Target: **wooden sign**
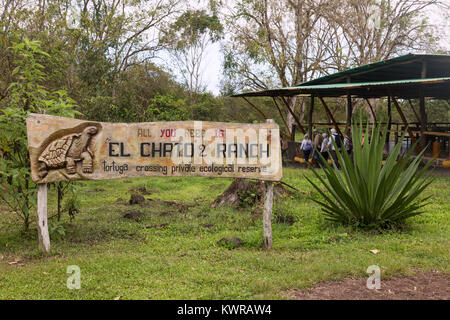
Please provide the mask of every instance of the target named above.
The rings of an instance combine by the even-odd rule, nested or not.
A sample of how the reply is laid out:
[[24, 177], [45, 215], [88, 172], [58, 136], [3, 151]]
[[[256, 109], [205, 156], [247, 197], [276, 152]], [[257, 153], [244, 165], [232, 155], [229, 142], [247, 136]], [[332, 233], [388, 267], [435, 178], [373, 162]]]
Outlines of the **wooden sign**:
[[116, 123], [94, 122], [32, 113], [27, 119], [28, 146], [30, 151], [32, 179], [37, 183], [88, 179], [99, 180], [131, 177], [176, 176], [238, 177], [272, 181], [279, 181], [282, 176], [279, 127], [274, 123], [246, 124], [194, 121], [178, 122]]
[[37, 222], [39, 246], [44, 253], [50, 253], [50, 242], [47, 217], [47, 183], [51, 182], [90, 179], [110, 179], [130, 177], [169, 176], [196, 176], [248, 178], [266, 180], [263, 216], [264, 238], [264, 248], [272, 249], [272, 233], [271, 224], [273, 197], [273, 181], [279, 181], [282, 176], [279, 127], [270, 119], [261, 124], [244, 124], [194, 121], [177, 122], [119, 123], [94, 122], [39, 114], [30, 114], [27, 120], [28, 145], [30, 154], [32, 179], [38, 184]]

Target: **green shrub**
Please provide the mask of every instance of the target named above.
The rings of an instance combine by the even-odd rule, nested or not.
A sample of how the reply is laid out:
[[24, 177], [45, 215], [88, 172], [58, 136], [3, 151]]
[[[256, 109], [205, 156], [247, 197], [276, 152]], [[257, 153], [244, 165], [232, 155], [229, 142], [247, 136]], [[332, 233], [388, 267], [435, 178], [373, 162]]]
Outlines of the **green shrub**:
[[27, 145], [26, 117], [31, 113], [44, 113], [68, 117], [73, 117], [77, 114], [75, 101], [67, 96], [67, 92], [63, 90], [51, 91], [47, 90], [42, 83], [45, 82], [46, 76], [43, 72], [44, 66], [38, 62], [46, 58], [50, 58], [46, 52], [42, 51], [40, 42], [24, 39], [24, 42], [19, 43], [10, 48], [14, 55], [14, 63], [15, 67], [11, 74], [13, 81], [8, 88], [7, 106], [0, 109], [0, 189], [0, 202], [4, 203], [21, 218], [24, 225], [24, 229], [28, 230], [30, 223], [30, 214], [36, 201], [36, 186], [31, 180], [29, 155]]
[[354, 125], [352, 129], [353, 153], [352, 160], [345, 150], [337, 153], [341, 170], [337, 170], [336, 165], [331, 166], [325, 161], [323, 169], [325, 180], [317, 170], [313, 170], [314, 174], [325, 188], [327, 192], [323, 191], [318, 185], [306, 177], [306, 178], [319, 193], [321, 198], [312, 200], [320, 205], [327, 219], [333, 221], [345, 224], [353, 224], [364, 227], [382, 227], [401, 222], [407, 218], [422, 213], [421, 209], [426, 203], [427, 198], [418, 197], [431, 182], [431, 178], [424, 178], [424, 174], [431, 162], [427, 163], [422, 169], [418, 169], [422, 159], [423, 151], [410, 161], [415, 145], [404, 155], [400, 155], [401, 146], [404, 139], [404, 133], [383, 164], [383, 152], [386, 130], [381, 134], [380, 126], [373, 127], [369, 137], [369, 129], [367, 124], [365, 132], [367, 133], [364, 138], [362, 125]]

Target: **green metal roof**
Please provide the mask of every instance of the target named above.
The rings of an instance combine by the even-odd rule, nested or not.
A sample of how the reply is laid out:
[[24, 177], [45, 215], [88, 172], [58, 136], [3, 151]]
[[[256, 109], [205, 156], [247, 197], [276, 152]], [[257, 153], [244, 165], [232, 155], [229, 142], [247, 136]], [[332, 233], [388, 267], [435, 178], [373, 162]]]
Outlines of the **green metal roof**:
[[427, 64], [426, 78], [434, 78], [450, 76], [450, 55], [428, 54], [408, 54], [394, 58], [376, 62], [346, 70], [305, 82], [296, 85], [300, 86], [333, 83], [360, 82], [410, 79], [421, 78], [422, 68], [423, 61]]
[[233, 95], [233, 97], [283, 96], [306, 95], [313, 95], [325, 97], [335, 97], [344, 96], [348, 94], [358, 97], [384, 97], [390, 94], [402, 98], [419, 98], [421, 93], [426, 97], [445, 99], [450, 99], [450, 77], [440, 77], [442, 78], [397, 80], [387, 81], [348, 83], [323, 84], [319, 85], [305, 85], [258, 91]]
[[316, 95], [324, 97], [335, 97], [347, 95], [370, 98], [384, 97], [390, 94], [402, 98], [418, 98], [422, 96], [443, 99], [450, 99], [450, 55], [414, 54], [408, 54], [402, 56], [361, 66], [308, 81], [295, 86], [233, 95], [234, 97], [269, 96]]

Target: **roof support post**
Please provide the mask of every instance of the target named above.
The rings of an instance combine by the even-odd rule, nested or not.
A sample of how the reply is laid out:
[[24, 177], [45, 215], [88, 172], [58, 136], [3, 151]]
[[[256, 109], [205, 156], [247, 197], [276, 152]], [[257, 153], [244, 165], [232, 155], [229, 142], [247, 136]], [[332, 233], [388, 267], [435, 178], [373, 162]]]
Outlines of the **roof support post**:
[[385, 143], [386, 147], [386, 149], [389, 153], [390, 133], [390, 132], [392, 124], [392, 113], [391, 100], [391, 96], [389, 95], [388, 97], [387, 104], [388, 118], [387, 131]]
[[277, 102], [276, 101], [275, 97], [272, 97], [274, 103], [277, 109], [284, 124], [286, 128], [288, 134], [291, 139], [292, 137], [291, 131], [285, 119]]
[[415, 109], [411, 101], [411, 99], [408, 99], [409, 104], [416, 118], [419, 123], [421, 122], [420, 119], [420, 118]]
[[[424, 133], [426, 131], [427, 123], [427, 117], [425, 107], [425, 100], [421, 86], [420, 87], [419, 91], [420, 95], [420, 110], [419, 108], [420, 116], [420, 135], [419, 144], [422, 149], [425, 148], [426, 144], [426, 137]], [[424, 59], [422, 62], [422, 66], [421, 77], [422, 79], [426, 78], [427, 68], [427, 63]]]
[[[263, 111], [262, 111], [247, 99], [244, 97], [242, 97], [246, 102], [262, 115], [266, 120], [268, 119], [266, 115], [265, 115]], [[282, 130], [280, 130], [280, 134], [284, 136], [289, 139], [290, 139], [290, 133], [289, 135], [287, 134]]]
[[[392, 99], [401, 118], [404, 124], [407, 129], [409, 135], [411, 139], [412, 143], [415, 143], [416, 141], [415, 137], [411, 129], [408, 125], [408, 124], [407, 120], [400, 107], [395, 97], [393, 96], [392, 95]], [[420, 152], [419, 146], [416, 145], [416, 151], [419, 152]]]
[[346, 131], [351, 127], [352, 115], [352, 101], [351, 96], [349, 93], [347, 96], [346, 119]]
[[308, 120], [308, 133], [311, 138], [312, 138], [312, 134], [313, 126], [312, 124], [313, 120], [314, 100], [314, 95], [311, 95], [310, 108], [309, 107]]
[[[349, 93], [347, 93], [347, 97], [346, 114], [346, 126], [345, 131], [347, 134], [350, 127], [351, 127], [352, 117], [352, 103], [351, 94]], [[351, 78], [349, 77], [347, 77], [347, 83], [351, 83]]]
[[372, 115], [375, 123], [377, 123], [376, 115], [372, 106], [368, 98], [365, 98], [366, 101], [368, 105]]
[[241, 97], [249, 104], [264, 117], [265, 120], [268, 119], [266, 115], [257, 107], [247, 99], [245, 97]]
[[321, 96], [318, 96], [318, 97], [323, 105], [328, 116], [328, 117], [332, 123], [333, 123], [334, 127], [338, 133], [342, 136], [344, 136], [343, 135], [338, 126], [331, 112], [325, 102]]
[[293, 117], [299, 128], [302, 132], [304, 134], [307, 132], [301, 124], [298, 118], [293, 111], [289, 105], [289, 104], [284, 97], [285, 96], [280, 96], [282, 100], [286, 106], [288, 110]]
[[424, 133], [426, 131], [427, 125], [427, 117], [425, 109], [425, 100], [423, 96], [421, 96], [420, 99], [420, 133], [419, 144], [421, 148], [422, 149], [426, 147], [426, 137]]

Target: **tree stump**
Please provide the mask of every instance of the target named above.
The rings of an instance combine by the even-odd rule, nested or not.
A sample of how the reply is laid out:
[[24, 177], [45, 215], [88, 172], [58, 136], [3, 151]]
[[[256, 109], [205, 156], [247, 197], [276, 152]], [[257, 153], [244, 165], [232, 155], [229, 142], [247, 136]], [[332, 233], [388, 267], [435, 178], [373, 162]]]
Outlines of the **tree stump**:
[[[264, 198], [265, 192], [266, 187], [264, 181], [252, 181], [245, 179], [240, 178], [236, 178], [226, 190], [218, 197], [211, 203], [210, 207], [213, 208], [225, 206], [229, 205], [232, 206], [239, 206], [241, 200], [240, 195], [246, 193], [251, 190], [256, 190], [256, 197], [255, 202], [262, 202]], [[274, 182], [273, 190], [274, 197], [280, 196], [284, 194], [290, 193], [282, 184]]]

